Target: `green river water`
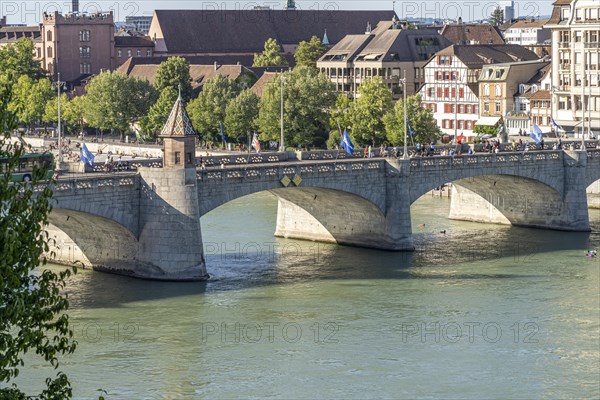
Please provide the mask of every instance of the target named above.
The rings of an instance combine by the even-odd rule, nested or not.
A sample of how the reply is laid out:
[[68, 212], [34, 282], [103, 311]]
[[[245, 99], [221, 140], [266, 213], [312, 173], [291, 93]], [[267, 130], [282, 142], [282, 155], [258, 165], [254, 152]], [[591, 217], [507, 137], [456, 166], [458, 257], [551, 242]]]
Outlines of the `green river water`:
[[[448, 220], [449, 199], [424, 197], [412, 206], [413, 228], [417, 250], [413, 253], [386, 252], [275, 238], [276, 198], [264, 192], [233, 201], [201, 218], [210, 281], [205, 283], [164, 283], [138, 280], [83, 270], [69, 281], [70, 313], [79, 345], [75, 354], [64, 359], [62, 366], [72, 381], [76, 399], [98, 398], [97, 388], [106, 390], [108, 399], [201, 399], [205, 398], [344, 399], [386, 398], [527, 399], [600, 398], [600, 257], [593, 259], [583, 256], [586, 248], [600, 248], [600, 210], [590, 210], [593, 232], [582, 234], [489, 225]], [[18, 381], [24, 387], [34, 391], [52, 372], [33, 358]]]

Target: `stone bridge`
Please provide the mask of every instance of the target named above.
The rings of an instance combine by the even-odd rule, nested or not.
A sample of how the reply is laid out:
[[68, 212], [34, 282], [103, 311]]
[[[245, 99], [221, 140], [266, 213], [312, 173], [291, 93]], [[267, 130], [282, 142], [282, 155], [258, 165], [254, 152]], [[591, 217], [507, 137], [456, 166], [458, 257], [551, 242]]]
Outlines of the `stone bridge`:
[[312, 160], [237, 165], [203, 170], [190, 167], [139, 168], [137, 172], [108, 175], [81, 175], [78, 179], [60, 180], [54, 186], [54, 208], [50, 215], [50, 231], [55, 260], [66, 263], [77, 262], [96, 269], [145, 278], [171, 280], [199, 280], [207, 277], [202, 249], [201, 216], [234, 199], [257, 192], [269, 191], [278, 197], [277, 236], [391, 250], [414, 250], [409, 208], [419, 197], [444, 183], [454, 182], [458, 194], [453, 196], [450, 217], [454, 218], [571, 231], [589, 231], [586, 188], [600, 179], [600, 150], [593, 149], [586, 151], [541, 151], [398, 159], [393, 158]]

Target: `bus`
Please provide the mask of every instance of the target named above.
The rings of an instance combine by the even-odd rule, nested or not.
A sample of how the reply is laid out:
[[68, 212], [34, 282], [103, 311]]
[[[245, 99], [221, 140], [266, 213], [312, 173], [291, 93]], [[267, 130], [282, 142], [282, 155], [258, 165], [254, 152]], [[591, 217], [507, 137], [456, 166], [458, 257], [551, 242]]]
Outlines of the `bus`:
[[[42, 170], [43, 173], [42, 180], [48, 180], [52, 179], [55, 167], [54, 158], [52, 154], [48, 153], [27, 153], [19, 157], [19, 162], [16, 169], [12, 172], [11, 177], [13, 182], [28, 182], [32, 180], [34, 176], [34, 170]], [[9, 167], [10, 158], [3, 157], [5, 158], [0, 158], [0, 173], [4, 173]]]

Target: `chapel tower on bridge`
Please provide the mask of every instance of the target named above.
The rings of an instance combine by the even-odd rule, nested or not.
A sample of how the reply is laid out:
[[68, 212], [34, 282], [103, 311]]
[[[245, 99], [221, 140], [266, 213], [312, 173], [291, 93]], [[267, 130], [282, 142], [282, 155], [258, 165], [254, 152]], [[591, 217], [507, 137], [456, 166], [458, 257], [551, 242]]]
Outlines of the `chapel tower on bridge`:
[[180, 94], [174, 105], [170, 115], [166, 123], [161, 132], [160, 136], [164, 141], [164, 145], [163, 164], [164, 168], [195, 168], [195, 140], [196, 136], [186, 111]]

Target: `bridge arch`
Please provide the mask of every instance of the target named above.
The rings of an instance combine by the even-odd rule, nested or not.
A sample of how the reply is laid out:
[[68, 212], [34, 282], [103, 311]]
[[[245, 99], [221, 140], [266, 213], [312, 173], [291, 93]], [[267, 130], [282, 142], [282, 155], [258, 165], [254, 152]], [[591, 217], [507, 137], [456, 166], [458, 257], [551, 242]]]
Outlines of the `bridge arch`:
[[140, 261], [137, 256], [139, 249], [137, 238], [128, 228], [113, 220], [92, 214], [73, 210], [55, 208], [50, 213], [48, 218], [49, 224], [46, 228], [49, 234], [50, 252], [55, 253], [55, 259], [49, 254], [50, 258], [65, 264], [80, 265], [100, 270], [109, 269], [115, 273], [115, 265], [120, 273], [127, 274], [132, 274], [140, 269]]

